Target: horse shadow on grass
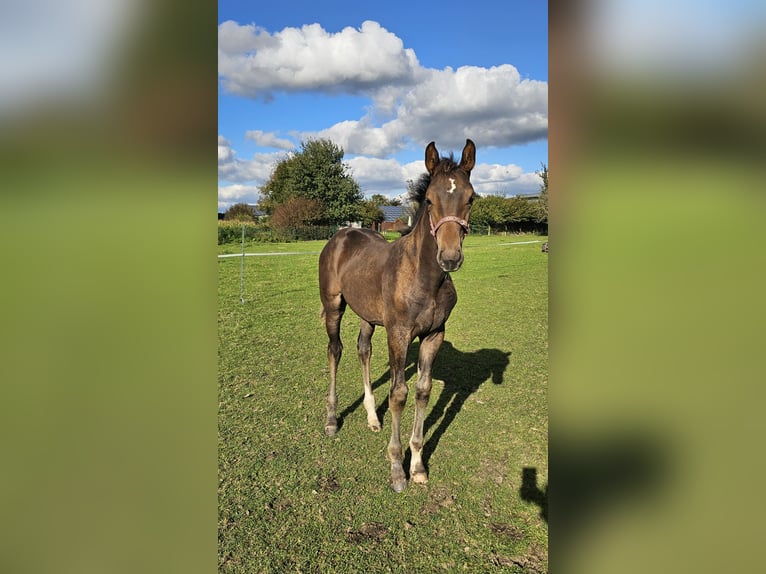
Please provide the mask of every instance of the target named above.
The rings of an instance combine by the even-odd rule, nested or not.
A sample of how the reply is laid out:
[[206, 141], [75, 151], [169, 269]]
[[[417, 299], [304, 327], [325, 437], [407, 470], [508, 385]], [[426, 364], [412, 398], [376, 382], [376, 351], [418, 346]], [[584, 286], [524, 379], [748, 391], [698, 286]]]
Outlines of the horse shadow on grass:
[[[478, 390], [481, 385], [490, 379], [493, 384], [502, 384], [504, 374], [510, 362], [511, 352], [506, 352], [496, 349], [483, 349], [463, 353], [448, 341], [444, 341], [436, 357], [432, 370], [432, 378], [445, 383], [437, 398], [434, 391], [439, 387], [434, 385], [431, 396], [431, 409], [424, 423], [424, 437], [431, 428], [437, 425], [423, 446], [423, 462], [428, 470], [428, 461], [446, 431], [463, 407], [467, 399]], [[414, 341], [408, 351], [405, 372], [405, 376], [414, 397], [414, 387], [417, 370], [417, 361], [420, 343]], [[361, 406], [363, 402], [363, 394], [338, 415], [338, 428], [341, 428], [343, 419]], [[373, 391], [384, 384], [390, 381], [390, 369], [372, 383]], [[375, 411], [383, 423], [385, 414], [388, 409], [388, 397], [386, 396]], [[409, 467], [409, 448], [405, 454], [405, 468]], [[403, 439], [406, 443], [408, 433], [403, 431]], [[408, 404], [413, 408], [412, 400], [408, 400]]]

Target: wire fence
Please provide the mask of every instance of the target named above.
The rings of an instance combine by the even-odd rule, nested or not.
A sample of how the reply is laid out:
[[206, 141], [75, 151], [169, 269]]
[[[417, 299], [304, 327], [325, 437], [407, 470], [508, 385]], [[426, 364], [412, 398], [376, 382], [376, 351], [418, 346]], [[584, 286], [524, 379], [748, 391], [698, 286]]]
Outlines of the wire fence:
[[522, 222], [513, 223], [500, 226], [490, 226], [471, 223], [471, 235], [503, 235], [529, 234], [548, 235], [548, 222], [536, 222], [524, 221]]

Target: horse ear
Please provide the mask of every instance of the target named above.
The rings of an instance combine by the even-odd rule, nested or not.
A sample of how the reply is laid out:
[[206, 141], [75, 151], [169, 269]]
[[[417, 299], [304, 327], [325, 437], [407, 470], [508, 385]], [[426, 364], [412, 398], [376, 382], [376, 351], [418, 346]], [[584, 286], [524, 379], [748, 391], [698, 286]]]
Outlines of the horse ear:
[[466, 144], [463, 150], [460, 165], [459, 163], [459, 168], [463, 170], [469, 174], [469, 175], [475, 164], [475, 145], [473, 141], [467, 138]]
[[434, 171], [439, 163], [439, 154], [434, 142], [432, 140], [428, 145], [425, 151], [425, 165], [427, 170], [430, 175], [433, 175]]

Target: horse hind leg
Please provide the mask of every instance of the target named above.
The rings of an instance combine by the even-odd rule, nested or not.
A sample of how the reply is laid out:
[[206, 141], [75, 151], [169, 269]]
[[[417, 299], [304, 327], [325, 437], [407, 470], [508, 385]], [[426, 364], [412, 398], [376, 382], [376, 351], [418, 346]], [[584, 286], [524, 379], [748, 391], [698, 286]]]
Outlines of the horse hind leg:
[[375, 409], [375, 400], [372, 390], [370, 375], [370, 361], [372, 350], [371, 339], [375, 329], [374, 325], [361, 319], [360, 330], [357, 343], [358, 355], [361, 363], [364, 387], [364, 398], [363, 402], [367, 415], [367, 426], [374, 432], [379, 432], [381, 429], [381, 424]]
[[325, 324], [329, 340], [327, 349], [330, 377], [329, 389], [326, 401], [327, 416], [324, 429], [327, 436], [332, 436], [336, 433], [338, 428], [336, 414], [337, 405], [336, 382], [337, 369], [342, 355], [343, 346], [340, 336], [340, 324], [347, 304], [340, 293], [330, 301], [324, 303], [324, 311]]

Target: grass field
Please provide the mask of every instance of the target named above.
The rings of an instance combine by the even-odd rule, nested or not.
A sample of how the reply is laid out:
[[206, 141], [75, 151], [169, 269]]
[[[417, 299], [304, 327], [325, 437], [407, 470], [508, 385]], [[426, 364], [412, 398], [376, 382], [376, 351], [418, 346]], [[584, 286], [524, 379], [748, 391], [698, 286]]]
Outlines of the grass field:
[[[424, 459], [429, 471], [428, 485], [411, 484], [404, 493], [396, 495], [388, 486], [389, 466], [385, 453], [391, 426], [387, 408], [388, 374], [385, 332], [380, 327], [373, 336], [372, 378], [383, 429], [378, 435], [368, 430], [362, 399], [361, 373], [355, 347], [359, 321], [349, 308], [344, 319], [342, 334], [345, 350], [338, 374], [339, 433], [330, 439], [323, 432], [328, 376], [325, 329], [319, 315], [317, 259], [324, 242], [246, 245], [246, 252], [310, 252], [306, 254], [245, 258], [244, 304], [240, 300], [241, 258], [219, 259], [219, 466], [219, 572], [547, 572], [547, 400], [547, 257], [536, 243], [509, 245], [507, 243], [547, 239], [538, 236], [470, 237], [465, 240], [465, 265], [453, 276], [459, 300], [448, 322], [445, 341], [434, 366], [434, 384], [425, 425]], [[403, 415], [402, 443], [408, 443], [414, 411], [412, 391]], [[411, 348], [406, 373], [413, 388], [417, 343]], [[238, 252], [242, 246], [221, 245], [218, 253]]]

